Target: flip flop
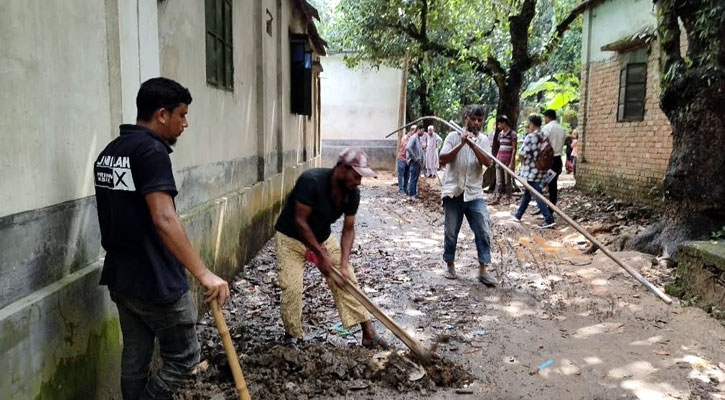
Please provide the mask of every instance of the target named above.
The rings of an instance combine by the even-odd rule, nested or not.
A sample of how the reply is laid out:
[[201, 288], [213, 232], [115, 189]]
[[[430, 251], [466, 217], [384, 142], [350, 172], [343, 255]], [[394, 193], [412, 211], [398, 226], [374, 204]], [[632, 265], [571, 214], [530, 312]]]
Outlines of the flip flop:
[[362, 343], [362, 346], [368, 349], [373, 349], [377, 347], [379, 347], [383, 349], [383, 350], [387, 350], [390, 346], [388, 342], [386, 341], [376, 333], [373, 337], [370, 342], [366, 343]]
[[478, 278], [478, 281], [483, 284], [490, 287], [494, 287], [496, 286], [496, 282], [491, 274], [486, 272], [487, 273], [480, 274]]
[[457, 272], [456, 274], [455, 270], [452, 270], [448, 269], [444, 274], [444, 277], [447, 279], [453, 280], [457, 279]]

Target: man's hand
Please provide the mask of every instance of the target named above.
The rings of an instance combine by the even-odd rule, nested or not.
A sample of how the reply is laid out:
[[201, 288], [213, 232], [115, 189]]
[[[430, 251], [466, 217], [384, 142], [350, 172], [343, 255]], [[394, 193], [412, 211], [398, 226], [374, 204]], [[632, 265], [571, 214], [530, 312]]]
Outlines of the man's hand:
[[204, 293], [204, 299], [205, 303], [209, 303], [216, 298], [220, 306], [224, 304], [229, 297], [229, 288], [227, 282], [222, 279], [210, 271], [207, 271], [200, 276], [199, 279], [200, 284], [206, 289]]
[[332, 270], [334, 267], [330, 258], [325, 252], [322, 257], [318, 257], [319, 259], [317, 264], [318, 268], [325, 277], [331, 277], [337, 286], [341, 288], [345, 286], [348, 277], [346, 272], [343, 272], [339, 270], [335, 270], [338, 272], [346, 279], [344, 280], [337, 274], [333, 273]]

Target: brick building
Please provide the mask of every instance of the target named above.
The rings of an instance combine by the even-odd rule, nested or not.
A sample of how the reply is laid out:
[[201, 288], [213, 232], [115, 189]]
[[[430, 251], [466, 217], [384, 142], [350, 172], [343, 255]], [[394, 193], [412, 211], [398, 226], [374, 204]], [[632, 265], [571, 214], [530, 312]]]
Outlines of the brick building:
[[657, 207], [662, 203], [662, 182], [672, 148], [671, 129], [669, 122], [659, 106], [659, 84], [658, 49], [655, 30], [656, 21], [651, 0], [609, 0], [585, 12], [583, 27], [581, 106], [579, 112], [579, 161], [577, 173], [577, 187], [604, 192], [618, 198], [635, 201]]

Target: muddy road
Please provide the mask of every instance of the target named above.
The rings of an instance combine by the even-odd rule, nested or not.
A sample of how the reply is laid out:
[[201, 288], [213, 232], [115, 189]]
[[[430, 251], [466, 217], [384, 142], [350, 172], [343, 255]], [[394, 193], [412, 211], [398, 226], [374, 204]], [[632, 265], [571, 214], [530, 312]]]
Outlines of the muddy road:
[[[359, 326], [346, 332], [340, 326], [330, 291], [315, 268], [306, 268], [303, 310], [306, 343], [296, 350], [280, 346], [282, 335], [274, 251], [271, 242], [246, 266], [245, 271], [232, 282], [233, 296], [224, 310], [253, 399], [526, 399], [725, 399], [725, 327], [699, 309], [667, 306], [602, 254], [582, 255], [587, 244], [582, 235], [561, 223], [549, 231], [534, 228], [539, 219], [527, 213], [521, 223], [508, 216], [517, 204], [491, 206], [493, 273], [500, 285], [488, 289], [476, 281], [477, 268], [473, 235], [465, 222], [459, 240], [457, 257], [458, 281], [445, 280], [442, 260], [443, 222], [437, 180], [424, 180], [420, 201], [410, 202], [397, 194], [393, 176], [386, 174], [377, 179], [364, 180], [356, 227], [356, 238], [351, 259], [364, 293], [428, 347], [437, 342], [438, 368], [426, 372], [405, 356], [405, 346], [376, 321], [377, 330], [401, 351], [387, 352], [361, 349]], [[205, 316], [198, 328], [202, 343], [202, 361], [193, 378], [187, 382], [175, 399], [236, 399], [226, 359], [210, 315]], [[566, 188], [560, 196], [561, 205], [606, 241], [635, 230], [650, 214], [584, 196]], [[671, 270], [657, 265], [653, 257], [635, 252], [622, 252], [618, 254], [658, 286], [671, 279]]]

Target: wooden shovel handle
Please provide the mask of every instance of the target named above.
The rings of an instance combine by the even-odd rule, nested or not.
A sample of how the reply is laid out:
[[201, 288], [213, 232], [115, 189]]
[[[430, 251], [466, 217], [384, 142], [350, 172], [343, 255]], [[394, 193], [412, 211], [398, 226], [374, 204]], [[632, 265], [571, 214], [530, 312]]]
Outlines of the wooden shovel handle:
[[216, 299], [213, 299], [211, 303], [211, 310], [223, 345], [233, 377], [238, 395], [238, 398], [242, 400], [251, 400], [247, 387], [231, 338], [230, 333], [219, 305]]
[[353, 296], [397, 337], [405, 344], [422, 363], [427, 364], [430, 360], [430, 353], [425, 349], [421, 343], [411, 336], [398, 324], [378, 307], [354, 285], [345, 279], [335, 267], [332, 267], [330, 272], [346, 282], [346, 285], [342, 288]]

